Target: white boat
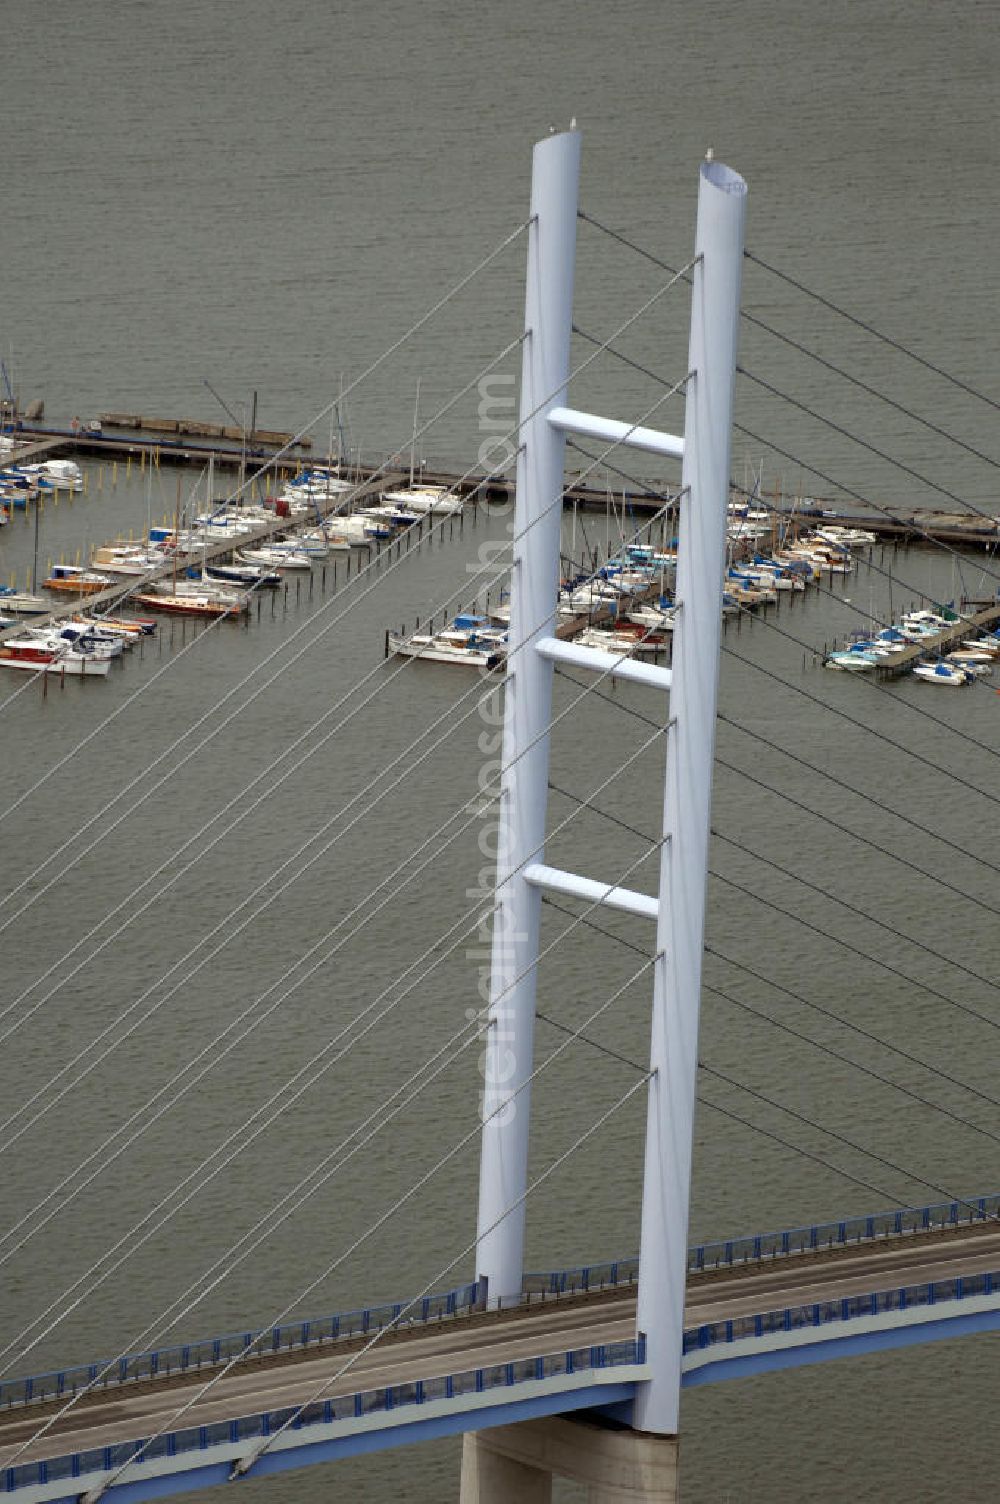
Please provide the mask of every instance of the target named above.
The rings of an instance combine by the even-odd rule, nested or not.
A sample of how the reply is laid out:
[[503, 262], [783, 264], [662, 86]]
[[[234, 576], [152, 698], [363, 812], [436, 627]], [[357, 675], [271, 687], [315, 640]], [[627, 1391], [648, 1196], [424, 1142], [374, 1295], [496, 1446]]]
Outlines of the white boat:
[[293, 542], [289, 540], [296, 551], [300, 551], [315, 559], [323, 559], [329, 556], [330, 550], [329, 540], [324, 529], [318, 528], [296, 534]]
[[391, 505], [400, 505], [411, 511], [421, 514], [447, 514], [460, 512], [464, 505], [464, 498], [451, 492], [445, 486], [423, 486], [382, 493], [382, 501]]
[[913, 676], [922, 680], [936, 684], [955, 687], [967, 684], [972, 682], [973, 676], [956, 666], [949, 665], [943, 662], [931, 663], [918, 663], [913, 670]]
[[124, 645], [121, 638], [108, 634], [104, 634], [81, 625], [68, 623], [54, 623], [48, 627], [28, 627], [24, 638], [35, 640], [59, 653], [67, 646], [82, 654], [90, 654], [97, 658], [116, 658], [122, 655]]
[[413, 633], [409, 635], [390, 631], [387, 635], [387, 652], [401, 656], [424, 659], [428, 661], [476, 667], [492, 668], [504, 660], [505, 652], [494, 642], [486, 642], [480, 646], [475, 639], [460, 642], [449, 639], [446, 634]]
[[0, 609], [4, 612], [12, 612], [18, 615], [43, 614], [52, 611], [52, 603], [38, 595], [27, 592], [19, 592], [12, 587], [0, 585]]
[[849, 649], [832, 653], [825, 660], [824, 666], [831, 669], [852, 672], [861, 672], [870, 670], [878, 666], [879, 659], [875, 653], [858, 649]]
[[83, 484], [83, 473], [79, 465], [71, 459], [50, 459], [42, 464], [42, 473], [52, 480], [56, 487], [70, 489], [76, 492], [82, 490]]
[[670, 607], [662, 608], [652, 604], [642, 606], [628, 613], [625, 619], [630, 623], [661, 632], [672, 632], [676, 613], [676, 607]]
[[950, 652], [945, 655], [947, 661], [975, 662], [988, 667], [992, 665], [995, 660], [995, 654], [977, 647], [964, 647]]
[[308, 554], [291, 546], [286, 547], [278, 544], [269, 544], [241, 550], [235, 555], [236, 561], [254, 564], [261, 564], [276, 569], [311, 569], [312, 560]]
[[9, 639], [0, 644], [0, 665], [28, 671], [39, 671], [64, 675], [107, 677], [111, 664], [110, 658], [97, 656], [90, 652], [83, 652], [66, 643], [61, 647], [55, 646], [49, 641], [42, 641], [37, 638]]
[[171, 562], [171, 556], [164, 552], [135, 545], [107, 545], [98, 548], [93, 552], [92, 563], [99, 571], [105, 571], [118, 575], [141, 577]]
[[877, 535], [867, 530], [831, 525], [815, 529], [813, 536], [833, 543], [839, 546], [858, 547], [877, 542]]
[[617, 655], [656, 655], [664, 650], [665, 644], [663, 637], [648, 630], [633, 629], [615, 630], [590, 627], [583, 630], [574, 640], [579, 645], [593, 648]]

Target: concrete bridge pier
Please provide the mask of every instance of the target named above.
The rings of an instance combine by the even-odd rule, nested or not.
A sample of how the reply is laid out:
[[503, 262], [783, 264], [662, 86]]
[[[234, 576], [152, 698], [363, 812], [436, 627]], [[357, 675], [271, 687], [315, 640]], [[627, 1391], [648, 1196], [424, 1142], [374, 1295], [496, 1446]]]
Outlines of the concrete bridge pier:
[[593, 1418], [551, 1417], [464, 1434], [460, 1504], [551, 1504], [553, 1475], [566, 1477], [586, 1486], [588, 1504], [677, 1504], [678, 1439], [600, 1423]]

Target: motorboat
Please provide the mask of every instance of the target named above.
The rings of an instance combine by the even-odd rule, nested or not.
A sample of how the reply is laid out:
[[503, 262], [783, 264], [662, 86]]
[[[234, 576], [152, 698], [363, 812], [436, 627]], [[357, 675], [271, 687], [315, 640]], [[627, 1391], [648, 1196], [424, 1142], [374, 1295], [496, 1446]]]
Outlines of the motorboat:
[[330, 550], [329, 540], [323, 527], [296, 533], [294, 540], [289, 540], [295, 549], [304, 553], [313, 559], [322, 559], [328, 557]]
[[912, 671], [914, 676], [926, 682], [953, 687], [964, 685], [973, 682], [973, 676], [960, 667], [940, 661], [935, 663], [918, 663]]
[[80, 466], [73, 459], [61, 458], [54, 458], [43, 462], [41, 473], [53, 482], [56, 487], [70, 489], [75, 492], [83, 490], [83, 473]]
[[870, 671], [878, 666], [879, 658], [874, 652], [858, 647], [854, 647], [828, 654], [823, 666], [832, 669], [851, 672]]
[[61, 646], [51, 638], [28, 637], [21, 639], [8, 639], [0, 644], [0, 666], [30, 671], [38, 671], [78, 676], [107, 677], [111, 663], [110, 657], [100, 657], [90, 651], [83, 651], [64, 641]]
[[0, 585], [0, 610], [18, 615], [44, 614], [52, 611], [52, 603], [40, 596], [29, 592], [20, 592], [11, 586]]
[[75, 565], [57, 564], [53, 566], [51, 575], [42, 582], [42, 588], [52, 591], [83, 595], [98, 593], [115, 583], [111, 575]]
[[493, 639], [482, 639], [473, 634], [459, 642], [445, 634], [414, 633], [408, 634], [389, 631], [387, 635], [386, 644], [387, 653], [435, 662], [491, 669], [504, 662], [505, 650]]
[[81, 653], [90, 654], [98, 658], [116, 658], [122, 656], [124, 644], [121, 638], [95, 630], [83, 625], [70, 623], [54, 623], [48, 627], [27, 627], [25, 637], [37, 640], [54, 648], [57, 652], [63, 650], [63, 645], [67, 645]]
[[91, 563], [100, 571], [107, 571], [116, 575], [145, 576], [171, 562], [171, 556], [165, 552], [132, 544], [111, 544], [94, 549]]
[[421, 486], [412, 488], [402, 489], [382, 493], [382, 501], [391, 505], [399, 504], [418, 514], [452, 514], [462, 511], [464, 504], [464, 497], [455, 494], [445, 486]]
[[626, 619], [630, 623], [661, 632], [672, 632], [677, 608], [661, 597], [659, 602], [646, 604], [628, 612]]
[[665, 649], [666, 641], [663, 635], [640, 627], [623, 627], [611, 629], [590, 627], [584, 629], [574, 640], [577, 644], [617, 655], [656, 655]]

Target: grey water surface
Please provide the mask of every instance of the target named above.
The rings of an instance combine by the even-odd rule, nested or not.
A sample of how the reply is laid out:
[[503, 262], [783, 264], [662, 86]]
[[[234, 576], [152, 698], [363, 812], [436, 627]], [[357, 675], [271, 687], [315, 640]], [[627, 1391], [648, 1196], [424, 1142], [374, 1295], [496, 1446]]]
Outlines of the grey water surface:
[[[312, 429], [320, 452], [331, 445], [330, 404], [345, 387], [346, 443], [369, 460], [408, 452], [417, 380], [424, 422], [468, 382], [474, 387], [422, 440], [426, 461], [471, 467], [483, 437], [474, 377], [522, 328], [523, 237], [354, 391], [366, 368], [526, 217], [531, 142], [576, 116], [584, 134], [582, 207], [676, 268], [690, 257], [698, 164], [709, 146], [749, 181], [748, 244], [756, 254], [985, 394], [996, 397], [996, 8], [987, 4], [660, 4], [354, 5], [52, 0], [46, 7], [5, 7], [1, 352], [24, 399], [42, 395], [54, 423], [116, 409], [221, 419], [209, 382], [237, 412], [257, 395], [262, 426]], [[347, 1249], [476, 1122], [477, 1049], [468, 1049], [357, 1153], [350, 1133], [452, 1036], [475, 1004], [479, 954], [458, 926], [485, 862], [485, 818], [461, 815], [491, 755], [474, 682], [444, 666], [382, 663], [384, 629], [477, 598], [510, 518], [478, 516], [347, 584], [344, 561], [238, 627], [169, 626], [104, 684], [0, 684], [2, 1199], [11, 1227], [0, 1288], [5, 1372], [36, 1372], [99, 1355], [355, 1306], [466, 1276], [478, 1182], [475, 1136], [376, 1236]], [[994, 1096], [998, 1003], [996, 693], [986, 684], [950, 695], [908, 680], [880, 690], [816, 667], [814, 651], [909, 600], [996, 592], [995, 560], [876, 548], [851, 579], [725, 634], [702, 1039], [703, 1060], [800, 1117], [707, 1076], [698, 1110], [692, 1240], [996, 1190], [997, 1113]], [[979, 1500], [988, 1496], [997, 1340], [981, 1336], [691, 1392], [683, 1410], [683, 1497], [701, 1501]], [[900, 404], [886, 405], [755, 325], [744, 325], [741, 364], [785, 396], [740, 378], [733, 471], [787, 497], [857, 494], [885, 507], [997, 508], [996, 461], [996, 410], [749, 262], [744, 308]], [[552, 783], [586, 797], [652, 738], [588, 811], [552, 793], [550, 860], [610, 880], [636, 864], [660, 824], [663, 747], [645, 720], [662, 709], [634, 689], [587, 697], [557, 679]], [[549, 1182], [528, 1213], [528, 1264], [556, 1268], [637, 1249], [644, 1117], [639, 1094]], [[437, 1501], [457, 1496], [457, 1441], [244, 1485], [269, 1500]], [[86, 496], [46, 507], [38, 533], [43, 564], [174, 512], [177, 473], [90, 466]], [[617, 343], [657, 380], [603, 354], [574, 383], [574, 401], [635, 421], [685, 369], [687, 306], [679, 285]], [[546, 1011], [575, 1026], [637, 970], [652, 941], [638, 921], [607, 918], [614, 940], [577, 925], [541, 966]], [[534, 1090], [532, 1174], [538, 1173], [628, 1088], [633, 1068], [581, 1044], [557, 1058]], [[575, 319], [602, 340], [670, 278], [661, 268], [581, 222]], [[179, 1296], [323, 1157], [334, 1153], [339, 1171], [197, 1305]], [[649, 982], [641, 976], [588, 1033], [639, 1063], [646, 1057]], [[207, 1181], [201, 1165], [270, 1101], [288, 1108]], [[31, 570], [33, 526], [20, 515], [0, 534], [0, 578]], [[568, 551], [605, 547], [621, 525], [608, 509], [565, 524]], [[802, 1005], [784, 987], [929, 1062], [919, 1066]], [[387, 1014], [338, 1059], [340, 1031], [375, 1002]], [[768, 1023], [762, 1013], [870, 1068], [878, 1081]], [[874, 1151], [877, 1161], [822, 1133], [825, 1126]], [[539, 1059], [564, 1037], [539, 1024]], [[545, 944], [572, 922], [547, 910]], [[677, 401], [653, 420], [681, 426]], [[649, 860], [629, 880], [653, 889]], [[93, 1275], [134, 1250], [96, 1289]]]

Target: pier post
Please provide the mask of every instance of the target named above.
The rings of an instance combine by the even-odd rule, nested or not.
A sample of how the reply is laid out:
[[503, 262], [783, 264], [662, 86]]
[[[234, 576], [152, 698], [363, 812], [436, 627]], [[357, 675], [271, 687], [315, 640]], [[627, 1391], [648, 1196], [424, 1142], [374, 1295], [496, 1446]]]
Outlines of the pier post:
[[569, 367], [581, 135], [573, 130], [548, 136], [534, 146], [528, 241], [525, 316], [511, 587], [511, 611], [497, 836], [497, 883], [491, 947], [489, 1025], [485, 1046], [477, 1258], [477, 1276], [487, 1281], [489, 1304], [521, 1294], [530, 1106], [536, 981], [541, 895], [524, 877], [526, 863], [543, 860], [553, 665], [534, 650], [533, 644], [554, 631], [558, 587], [565, 444], [564, 432], [548, 423], [548, 410], [565, 403]]
[[633, 1424], [641, 1431], [676, 1437], [678, 1430], [690, 1180], [697, 1063], [699, 1012], [728, 495], [746, 192], [744, 179], [720, 162], [706, 161], [701, 165], [692, 296], [676, 590], [678, 610], [673, 631], [672, 667], [651, 1037], [651, 1063], [644, 1172], [637, 1321], [646, 1338], [651, 1380], [638, 1386]]

